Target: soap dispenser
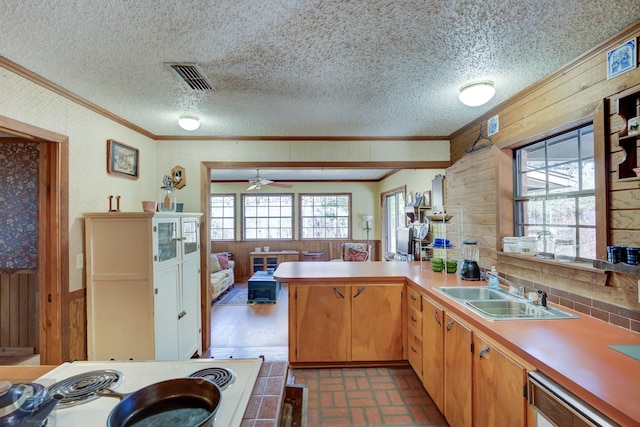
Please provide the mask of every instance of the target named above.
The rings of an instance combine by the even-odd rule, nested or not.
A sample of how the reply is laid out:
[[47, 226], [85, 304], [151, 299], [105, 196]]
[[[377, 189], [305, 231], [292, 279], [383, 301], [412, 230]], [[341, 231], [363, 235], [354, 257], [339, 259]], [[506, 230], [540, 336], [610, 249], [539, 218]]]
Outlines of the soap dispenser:
[[499, 289], [499, 284], [498, 273], [495, 267], [496, 266], [492, 266], [489, 274], [488, 275], [488, 287], [492, 289]]

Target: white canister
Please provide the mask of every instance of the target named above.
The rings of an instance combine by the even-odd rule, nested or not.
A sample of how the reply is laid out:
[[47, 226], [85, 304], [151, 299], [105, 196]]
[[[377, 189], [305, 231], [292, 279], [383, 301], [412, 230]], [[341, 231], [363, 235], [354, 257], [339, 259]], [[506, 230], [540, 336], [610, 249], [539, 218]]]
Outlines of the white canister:
[[502, 240], [502, 244], [503, 252], [508, 253], [520, 253], [521, 249], [520, 248], [520, 238], [518, 237], [503, 237]]
[[524, 236], [520, 238], [520, 254], [528, 256], [535, 256], [537, 252], [537, 237], [533, 236]]

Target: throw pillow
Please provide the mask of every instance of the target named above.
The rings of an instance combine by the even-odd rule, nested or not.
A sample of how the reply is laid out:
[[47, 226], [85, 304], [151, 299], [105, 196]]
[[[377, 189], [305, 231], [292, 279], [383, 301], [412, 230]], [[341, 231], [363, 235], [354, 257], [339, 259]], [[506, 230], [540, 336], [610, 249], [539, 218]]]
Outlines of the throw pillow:
[[219, 262], [220, 266], [221, 269], [224, 270], [228, 268], [229, 268], [229, 266], [228, 255], [225, 253], [219, 253], [221, 254], [216, 254], [216, 256]]
[[366, 261], [368, 257], [368, 253], [366, 252], [362, 252], [349, 248], [347, 253], [347, 257], [346, 261]]
[[221, 270], [221, 266], [217, 256], [216, 255], [212, 255], [210, 258], [210, 270], [212, 274]]

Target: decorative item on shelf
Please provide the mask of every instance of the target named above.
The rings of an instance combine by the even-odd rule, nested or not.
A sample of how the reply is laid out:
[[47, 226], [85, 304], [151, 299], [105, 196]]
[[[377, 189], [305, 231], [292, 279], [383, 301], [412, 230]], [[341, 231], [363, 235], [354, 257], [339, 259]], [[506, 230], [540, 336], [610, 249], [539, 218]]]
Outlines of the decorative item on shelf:
[[571, 262], [575, 261], [576, 257], [576, 247], [573, 240], [569, 239], [558, 239], [555, 243], [554, 255], [554, 259], [559, 262]]
[[160, 212], [175, 212], [176, 208], [176, 198], [174, 188], [172, 185], [172, 178], [168, 175], [163, 176], [163, 185], [161, 188], [160, 198], [158, 206]]
[[367, 248], [369, 244], [369, 234], [372, 229], [372, 224], [373, 216], [369, 215], [365, 215], [361, 217], [363, 218], [362, 224], [362, 228], [365, 232], [366, 230], [366, 234]]
[[635, 167], [637, 168], [633, 168], [633, 170], [637, 177], [640, 177], [640, 167]]
[[142, 207], [144, 212], [156, 212], [157, 208], [157, 201], [142, 201]]
[[431, 208], [431, 191], [424, 191], [422, 195], [422, 206], [426, 208]]
[[420, 207], [422, 202], [422, 195], [419, 193], [421, 192], [415, 192], [414, 202], [414, 206], [416, 207]]
[[442, 214], [433, 214], [427, 215], [427, 218], [432, 222], [446, 222], [450, 220], [454, 216], [444, 213], [440, 213]]
[[550, 231], [540, 231], [536, 234], [538, 235], [536, 257], [543, 259], [549, 259], [553, 258], [552, 247], [553, 241], [553, 237]]
[[637, 98], [636, 101], [635, 112], [636, 110], [636, 116], [632, 118], [628, 119], [627, 123], [628, 135], [630, 136], [640, 134], [640, 98]]
[[113, 200], [114, 196], [113, 195], [109, 195], [108, 197], [109, 201], [109, 212], [120, 212], [120, 200], [121, 196], [119, 195], [115, 196], [116, 202], [116, 208], [114, 209], [112, 205]]

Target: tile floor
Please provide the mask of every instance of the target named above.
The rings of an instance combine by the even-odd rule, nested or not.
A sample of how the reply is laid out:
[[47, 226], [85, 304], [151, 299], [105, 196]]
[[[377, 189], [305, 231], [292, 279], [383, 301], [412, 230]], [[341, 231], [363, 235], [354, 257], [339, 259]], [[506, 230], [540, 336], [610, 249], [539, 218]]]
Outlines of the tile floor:
[[293, 374], [295, 384], [304, 384], [308, 386], [308, 427], [369, 426], [404, 426], [447, 427], [447, 423], [423, 387], [419, 379], [410, 367], [384, 367], [386, 368], [302, 369], [294, 369]]

